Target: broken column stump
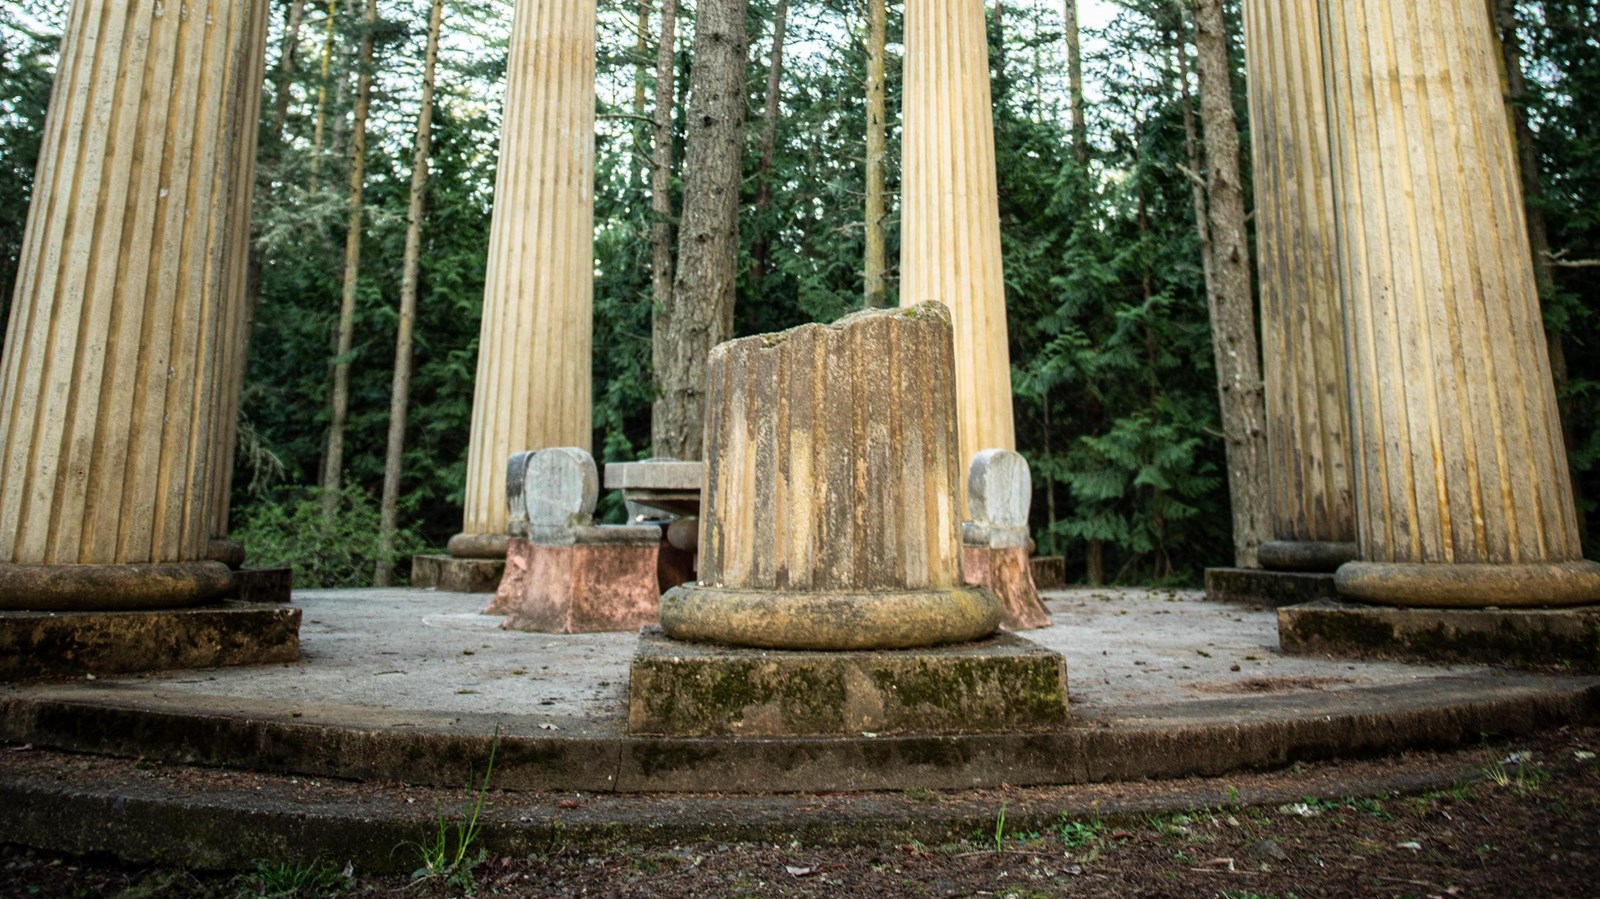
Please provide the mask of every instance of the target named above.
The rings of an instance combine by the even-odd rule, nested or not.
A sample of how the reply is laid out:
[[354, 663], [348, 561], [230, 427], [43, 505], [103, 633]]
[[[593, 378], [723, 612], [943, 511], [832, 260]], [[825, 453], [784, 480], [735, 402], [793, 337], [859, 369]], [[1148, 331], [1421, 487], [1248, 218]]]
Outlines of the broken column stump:
[[1067, 709], [1064, 660], [1015, 636], [994, 637], [1001, 607], [989, 591], [962, 584], [957, 529], [958, 469], [950, 314], [942, 305], [930, 303], [908, 309], [866, 312], [839, 321], [725, 343], [714, 350], [709, 363], [706, 494], [700, 523], [701, 581], [668, 591], [660, 605], [664, 637], [646, 634], [632, 664], [629, 731], [641, 734], [755, 736], [1028, 730], [1062, 724]]
[[991, 449], [978, 453], [971, 462], [968, 480], [968, 505], [972, 520], [963, 523], [963, 567], [966, 583], [986, 588], [996, 596], [1001, 606], [1002, 626], [1013, 631], [1047, 627], [1052, 623], [1036, 589], [1029, 558], [1030, 540], [1027, 527], [1032, 495], [1031, 474], [1027, 461], [1019, 454], [1009, 450]]
[[655, 621], [659, 599], [656, 570], [660, 531], [656, 526], [594, 526], [592, 520], [599, 489], [596, 465], [588, 453], [576, 448], [556, 448], [513, 455], [508, 468], [509, 542], [505, 573], [495, 597], [484, 613], [508, 615], [502, 628], [549, 633], [632, 631]]

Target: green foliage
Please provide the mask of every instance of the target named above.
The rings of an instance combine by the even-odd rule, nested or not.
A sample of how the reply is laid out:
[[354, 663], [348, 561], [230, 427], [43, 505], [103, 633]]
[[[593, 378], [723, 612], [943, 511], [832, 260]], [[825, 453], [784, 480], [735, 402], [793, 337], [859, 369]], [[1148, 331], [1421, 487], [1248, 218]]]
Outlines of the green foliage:
[[[293, 566], [296, 589], [371, 586], [374, 568], [381, 554], [378, 536], [379, 512], [369, 493], [355, 484], [344, 487], [332, 517], [326, 515], [322, 502], [322, 491], [317, 488], [289, 488], [250, 504], [240, 516], [232, 534], [246, 545], [251, 564], [263, 567]], [[424, 545], [414, 532], [401, 531], [391, 563], [421, 551]]]
[[415, 879], [440, 878], [470, 894], [476, 889], [472, 870], [487, 857], [486, 850], [476, 846], [482, 830], [481, 814], [484, 806], [497, 752], [500, 734], [497, 726], [484, 774], [478, 781], [469, 773], [468, 784], [474, 798], [459, 817], [447, 820], [441, 811], [436, 816], [436, 830], [427, 843], [408, 842], [418, 855], [421, 865], [412, 875]]
[[351, 870], [324, 865], [319, 861], [307, 864], [259, 862], [254, 872], [237, 878], [241, 896], [260, 897], [264, 899], [310, 899], [337, 895], [353, 888], [354, 880]]
[[1082, 821], [1073, 819], [1066, 813], [1062, 813], [1061, 822], [1056, 830], [1067, 849], [1080, 849], [1098, 843], [1107, 828], [1099, 818]]

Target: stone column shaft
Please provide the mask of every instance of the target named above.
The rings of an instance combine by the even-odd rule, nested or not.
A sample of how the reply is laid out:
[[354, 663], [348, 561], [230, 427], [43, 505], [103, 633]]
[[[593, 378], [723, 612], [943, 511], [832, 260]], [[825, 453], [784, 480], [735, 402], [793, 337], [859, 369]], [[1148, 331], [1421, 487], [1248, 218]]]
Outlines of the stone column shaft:
[[513, 26], [468, 459], [463, 533], [450, 542], [453, 555], [504, 556], [506, 539], [505, 466], [512, 452], [566, 445], [586, 449], [591, 445], [592, 255], [596, 12], [594, 0], [518, 0]]
[[25, 238], [0, 382], [0, 563], [28, 566], [191, 562], [203, 558], [209, 535], [214, 416], [227, 288], [225, 258], [237, 228], [235, 164], [244, 135], [255, 132], [239, 80], [249, 54], [263, 52], [257, 26], [266, 4], [219, 0], [179, 3], [150, 0], [78, 0], [70, 8]]
[[1258, 257], [1267, 409], [1272, 539], [1261, 548], [1261, 562], [1268, 568], [1330, 571], [1356, 556], [1356, 534], [1349, 466], [1347, 382], [1340, 302], [1332, 162], [1318, 0], [1247, 0], [1245, 7], [1246, 54], [1252, 123]]
[[956, 381], [960, 458], [967, 461], [983, 449], [1015, 449], [986, 27], [982, 0], [909, 0], [906, 11], [901, 274], [900, 305], [908, 307], [930, 300], [945, 303], [952, 311], [955, 333]]
[[1329, 102], [1334, 140], [1335, 194], [1340, 212], [1340, 262], [1351, 378], [1352, 442], [1357, 451], [1354, 482], [1361, 560], [1339, 570], [1340, 590], [1359, 599], [1425, 605], [1564, 604], [1600, 600], [1600, 566], [1582, 562], [1573, 500], [1531, 264], [1517, 170], [1502, 97], [1500, 66], [1488, 15], [1482, 3], [1412, 3], [1401, 0], [1324, 0]]

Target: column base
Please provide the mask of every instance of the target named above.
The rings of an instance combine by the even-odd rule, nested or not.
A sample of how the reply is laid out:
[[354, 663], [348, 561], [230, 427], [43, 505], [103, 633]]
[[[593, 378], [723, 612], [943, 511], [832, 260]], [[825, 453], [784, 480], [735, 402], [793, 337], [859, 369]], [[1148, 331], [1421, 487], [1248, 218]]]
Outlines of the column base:
[[1216, 602], [1228, 602], [1261, 607], [1274, 608], [1320, 600], [1331, 600], [1337, 597], [1333, 573], [1293, 572], [1235, 568], [1212, 568], [1205, 570], [1205, 599]]
[[1585, 560], [1568, 562], [1512, 565], [1482, 564], [1430, 564], [1354, 562], [1341, 566], [1335, 575], [1339, 594], [1346, 599], [1382, 605], [1433, 608], [1478, 608], [1491, 606], [1520, 608], [1586, 605], [1600, 603], [1600, 563]]
[[882, 652], [775, 651], [686, 644], [669, 639], [656, 629], [647, 629], [642, 635], [630, 669], [629, 734], [694, 737], [874, 736], [878, 735], [1018, 732], [1061, 727], [1067, 721], [1067, 683], [1064, 657], [1021, 638], [1008, 634], [961, 646]]
[[0, 681], [292, 662], [299, 660], [300, 608], [229, 601], [197, 608], [132, 611], [0, 612]]
[[502, 629], [548, 633], [632, 632], [657, 621], [660, 593], [657, 581], [658, 539], [655, 528], [640, 529], [648, 539], [634, 544], [616, 543], [565, 545], [537, 544], [515, 537], [509, 543], [505, 575], [486, 613], [507, 615]]
[[289, 603], [292, 599], [292, 568], [242, 568], [234, 573], [234, 588], [230, 598], [243, 602], [256, 603]]
[[1278, 626], [1281, 649], [1287, 654], [1386, 659], [1421, 662], [1479, 662], [1529, 668], [1600, 672], [1600, 608], [1546, 609], [1431, 609], [1389, 608], [1330, 600], [1278, 609]]
[[1342, 565], [1360, 559], [1359, 546], [1353, 542], [1279, 541], [1267, 541], [1260, 546], [1258, 556], [1261, 566], [1269, 570], [1307, 572], [1333, 572]]
[[685, 585], [665, 593], [661, 603], [661, 623], [667, 635], [677, 640], [774, 649], [815, 650], [860, 650], [926, 647], [977, 640], [992, 635], [1000, 623], [1001, 609], [993, 595], [979, 588], [957, 587], [924, 591], [871, 592], [777, 592]]
[[965, 545], [962, 550], [963, 575], [969, 585], [986, 589], [995, 595], [1001, 606], [1001, 626], [1012, 631], [1049, 627], [1052, 620], [1040, 599], [1032, 577], [1027, 547], [998, 547]]
[[510, 539], [509, 535], [475, 534], [460, 533], [449, 539], [446, 549], [450, 556], [461, 559], [480, 559], [503, 560], [507, 552]]
[[497, 560], [487, 559], [459, 559], [449, 555], [438, 554], [414, 555], [412, 563], [411, 585], [415, 587], [430, 588], [445, 592], [468, 593], [494, 593], [500, 584], [505, 568], [505, 561], [503, 557]]
[[1030, 559], [1031, 572], [1036, 588], [1042, 590], [1050, 590], [1066, 588], [1067, 583], [1064, 557], [1056, 556], [1036, 556]]
[[176, 563], [56, 565], [0, 563], [0, 611], [109, 611], [178, 608], [220, 600], [233, 588], [233, 574], [225, 563], [210, 561]]

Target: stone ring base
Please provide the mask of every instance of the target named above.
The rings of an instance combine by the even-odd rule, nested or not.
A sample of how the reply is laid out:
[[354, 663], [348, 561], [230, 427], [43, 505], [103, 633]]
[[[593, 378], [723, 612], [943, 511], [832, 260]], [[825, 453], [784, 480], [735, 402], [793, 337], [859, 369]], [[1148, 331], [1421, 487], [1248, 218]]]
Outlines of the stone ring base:
[[1267, 541], [1260, 546], [1258, 556], [1261, 566], [1270, 570], [1304, 572], [1333, 572], [1342, 565], [1359, 560], [1359, 546], [1352, 542], [1288, 541]]
[[686, 585], [671, 589], [661, 600], [660, 619], [667, 636], [677, 640], [771, 649], [820, 650], [860, 650], [917, 648], [973, 641], [994, 634], [1002, 615], [998, 601], [986, 590], [966, 586], [920, 591], [872, 592], [783, 592]]
[[233, 588], [233, 573], [226, 564], [211, 561], [181, 563], [56, 565], [0, 563], [0, 611], [119, 611], [183, 607], [222, 600]]
[[1490, 606], [1514, 608], [1572, 606], [1600, 603], [1600, 564], [1589, 560], [1538, 564], [1431, 564], [1352, 562], [1339, 567], [1334, 580], [1341, 596], [1358, 601], [1391, 606], [1437, 608], [1478, 608]]
[[506, 557], [510, 538], [506, 535], [460, 533], [450, 538], [447, 545], [447, 550], [450, 556], [459, 559], [491, 559], [502, 560]]

